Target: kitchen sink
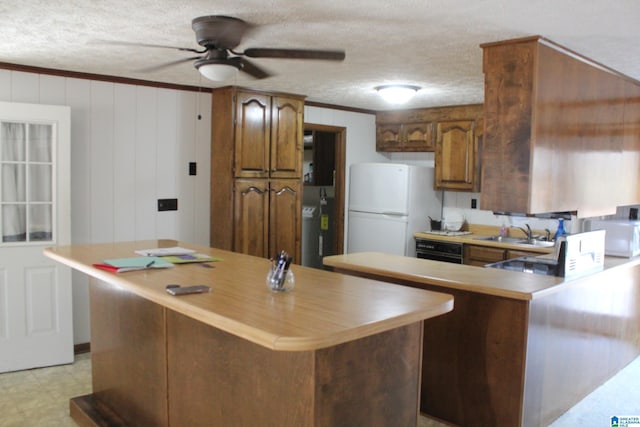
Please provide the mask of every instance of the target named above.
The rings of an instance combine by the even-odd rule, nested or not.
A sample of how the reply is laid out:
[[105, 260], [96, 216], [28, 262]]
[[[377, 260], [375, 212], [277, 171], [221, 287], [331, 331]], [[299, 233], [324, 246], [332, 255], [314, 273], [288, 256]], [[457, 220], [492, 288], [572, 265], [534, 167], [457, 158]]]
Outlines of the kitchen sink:
[[523, 245], [524, 244], [541, 247], [550, 247], [554, 246], [555, 242], [534, 239], [532, 242], [523, 241]]
[[527, 239], [519, 237], [510, 237], [495, 235], [490, 236], [486, 236], [476, 237], [472, 239], [474, 240], [489, 241], [509, 244], [513, 244], [526, 245], [540, 247], [550, 247], [554, 246], [554, 242], [535, 239], [529, 242]]
[[497, 235], [494, 235], [490, 236], [485, 236], [472, 238], [475, 240], [490, 241], [496, 242], [507, 243], [517, 244], [526, 243], [526, 239], [520, 238], [501, 236]]

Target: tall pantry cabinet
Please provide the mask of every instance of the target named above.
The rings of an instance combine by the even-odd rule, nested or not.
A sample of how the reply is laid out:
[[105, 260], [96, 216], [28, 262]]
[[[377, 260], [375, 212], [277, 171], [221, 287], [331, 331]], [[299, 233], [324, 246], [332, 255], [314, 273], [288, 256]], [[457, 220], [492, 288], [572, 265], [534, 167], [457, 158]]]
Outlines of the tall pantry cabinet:
[[271, 257], [283, 249], [292, 255], [298, 264], [301, 260], [302, 165], [303, 147], [303, 119], [304, 97], [295, 95], [269, 93], [234, 87], [213, 89], [211, 169], [211, 225], [210, 245], [214, 247], [262, 257]]

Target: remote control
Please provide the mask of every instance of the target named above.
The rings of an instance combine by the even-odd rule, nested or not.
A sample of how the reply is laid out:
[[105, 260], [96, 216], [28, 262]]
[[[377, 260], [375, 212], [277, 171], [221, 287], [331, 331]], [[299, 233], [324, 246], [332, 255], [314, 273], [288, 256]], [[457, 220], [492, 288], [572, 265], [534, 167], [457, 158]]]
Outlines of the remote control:
[[205, 285], [195, 285], [193, 286], [189, 286], [185, 287], [179, 286], [168, 286], [165, 290], [170, 294], [176, 296], [189, 294], [200, 293], [210, 292], [210, 287]]

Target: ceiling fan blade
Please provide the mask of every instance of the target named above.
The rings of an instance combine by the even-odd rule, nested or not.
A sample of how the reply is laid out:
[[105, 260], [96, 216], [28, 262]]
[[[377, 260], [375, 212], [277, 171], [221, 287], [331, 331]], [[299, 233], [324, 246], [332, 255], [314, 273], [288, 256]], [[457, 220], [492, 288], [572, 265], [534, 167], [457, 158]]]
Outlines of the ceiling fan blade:
[[154, 44], [142, 43], [121, 41], [107, 40], [94, 40], [90, 43], [99, 44], [104, 44], [124, 46], [145, 47], [158, 48], [173, 49], [183, 51], [187, 51], [197, 53], [205, 53], [207, 49], [199, 50], [192, 48], [179, 47], [175, 46]]
[[256, 58], [275, 58], [298, 59], [330, 60], [341, 61], [345, 59], [345, 52], [340, 50], [324, 50], [302, 49], [288, 49], [266, 48], [249, 48], [244, 51], [245, 56]]
[[186, 62], [188, 62], [203, 58], [200, 56], [195, 57], [185, 58], [156, 65], [136, 70], [138, 72], [153, 72], [158, 71], [162, 69], [177, 65]]
[[264, 69], [256, 65], [252, 62], [246, 59], [239, 57], [234, 57], [229, 59], [229, 62], [233, 63], [237, 68], [246, 73], [257, 79], [263, 79], [271, 76], [271, 74]]

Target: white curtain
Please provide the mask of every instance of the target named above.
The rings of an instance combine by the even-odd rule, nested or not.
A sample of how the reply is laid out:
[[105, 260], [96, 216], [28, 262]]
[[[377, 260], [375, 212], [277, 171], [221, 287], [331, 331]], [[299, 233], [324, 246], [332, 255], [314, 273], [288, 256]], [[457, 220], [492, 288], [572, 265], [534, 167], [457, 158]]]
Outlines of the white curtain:
[[1, 127], [0, 142], [2, 149], [2, 180], [0, 189], [2, 205], [2, 241], [6, 242], [51, 240], [52, 236], [52, 136], [52, 125], [29, 124], [28, 129], [24, 123], [3, 122]]
[[26, 239], [26, 214], [24, 202], [26, 201], [26, 189], [25, 160], [26, 132], [25, 125], [21, 123], [2, 123], [0, 139], [2, 143], [2, 220], [2, 233], [3, 241], [20, 241]]
[[29, 156], [29, 202], [29, 223], [28, 227], [29, 241], [44, 241], [52, 239], [52, 197], [53, 193], [52, 182], [52, 125], [29, 124], [29, 142], [28, 146]]

